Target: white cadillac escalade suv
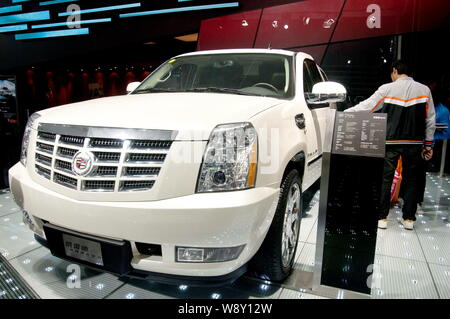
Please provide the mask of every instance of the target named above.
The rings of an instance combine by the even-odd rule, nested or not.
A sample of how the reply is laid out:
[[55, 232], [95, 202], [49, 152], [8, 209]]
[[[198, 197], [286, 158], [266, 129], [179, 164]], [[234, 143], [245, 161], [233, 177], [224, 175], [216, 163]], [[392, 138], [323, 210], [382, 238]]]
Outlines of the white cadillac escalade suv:
[[268, 280], [282, 281], [289, 275], [294, 261], [300, 227], [302, 190], [306, 190], [320, 177], [322, 147], [330, 105], [345, 99], [345, 88], [340, 84], [326, 81], [325, 75], [308, 54], [280, 50], [243, 49], [196, 52], [178, 56], [163, 64], [141, 83], [130, 83], [128, 95], [104, 98], [51, 108], [35, 113], [30, 117], [24, 134], [21, 161], [10, 169], [10, 186], [16, 202], [23, 210], [24, 220], [35, 234], [36, 239], [51, 250], [55, 256], [121, 275], [151, 278], [162, 281], [201, 283], [205, 281], [221, 283], [232, 280], [243, 274], [249, 267], [253, 273]]

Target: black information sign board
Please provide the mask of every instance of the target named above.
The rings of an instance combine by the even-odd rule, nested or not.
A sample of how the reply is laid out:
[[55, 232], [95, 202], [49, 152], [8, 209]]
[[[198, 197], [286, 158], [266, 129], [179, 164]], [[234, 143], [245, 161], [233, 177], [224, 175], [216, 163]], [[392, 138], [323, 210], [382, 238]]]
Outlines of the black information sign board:
[[381, 189], [385, 151], [386, 115], [361, 112], [353, 112], [345, 113], [332, 111], [334, 122], [330, 127], [324, 147], [321, 188], [316, 258], [316, 284], [368, 294], [371, 292], [370, 279], [374, 261], [377, 232], [377, 212]]
[[384, 157], [385, 153], [386, 118], [386, 114], [373, 114], [362, 112], [338, 112], [336, 116], [333, 139], [333, 146], [332, 153], [337, 154], [376, 157]]

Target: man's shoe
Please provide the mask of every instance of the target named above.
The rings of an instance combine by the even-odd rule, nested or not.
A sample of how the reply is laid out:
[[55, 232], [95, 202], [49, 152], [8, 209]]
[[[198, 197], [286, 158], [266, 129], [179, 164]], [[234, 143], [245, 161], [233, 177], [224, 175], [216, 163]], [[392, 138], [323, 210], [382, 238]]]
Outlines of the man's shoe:
[[422, 211], [422, 206], [419, 204], [417, 204], [417, 209], [416, 214], [421, 215], [425, 214], [424, 213], [423, 209]]
[[387, 228], [387, 224], [388, 220], [386, 219], [380, 219], [378, 222], [378, 228], [382, 229], [386, 229]]
[[408, 220], [403, 220], [402, 225], [403, 223], [404, 228], [408, 230], [413, 230], [414, 226], [414, 221], [412, 220], [406, 219]]

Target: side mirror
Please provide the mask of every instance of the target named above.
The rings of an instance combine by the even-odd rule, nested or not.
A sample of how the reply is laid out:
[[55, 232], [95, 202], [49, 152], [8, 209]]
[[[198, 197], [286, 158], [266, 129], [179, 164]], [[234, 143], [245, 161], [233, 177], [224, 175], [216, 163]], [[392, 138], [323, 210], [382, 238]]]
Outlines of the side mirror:
[[340, 102], [344, 102], [346, 100], [347, 92], [345, 88], [342, 84], [335, 82], [319, 82], [314, 85], [311, 93], [305, 93], [305, 97], [308, 104], [336, 103]]
[[142, 82], [132, 82], [128, 84], [126, 89], [127, 93], [129, 93], [135, 90], [141, 83]]

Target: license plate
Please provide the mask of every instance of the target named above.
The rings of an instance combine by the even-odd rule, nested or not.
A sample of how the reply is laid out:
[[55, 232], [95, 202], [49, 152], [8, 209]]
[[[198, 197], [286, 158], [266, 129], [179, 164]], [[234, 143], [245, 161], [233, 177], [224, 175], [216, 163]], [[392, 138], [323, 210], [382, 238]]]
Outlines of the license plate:
[[101, 248], [101, 244], [97, 242], [73, 236], [66, 234], [62, 234], [63, 242], [64, 242], [65, 254], [70, 257], [85, 261], [91, 263], [102, 266], [104, 266]]

